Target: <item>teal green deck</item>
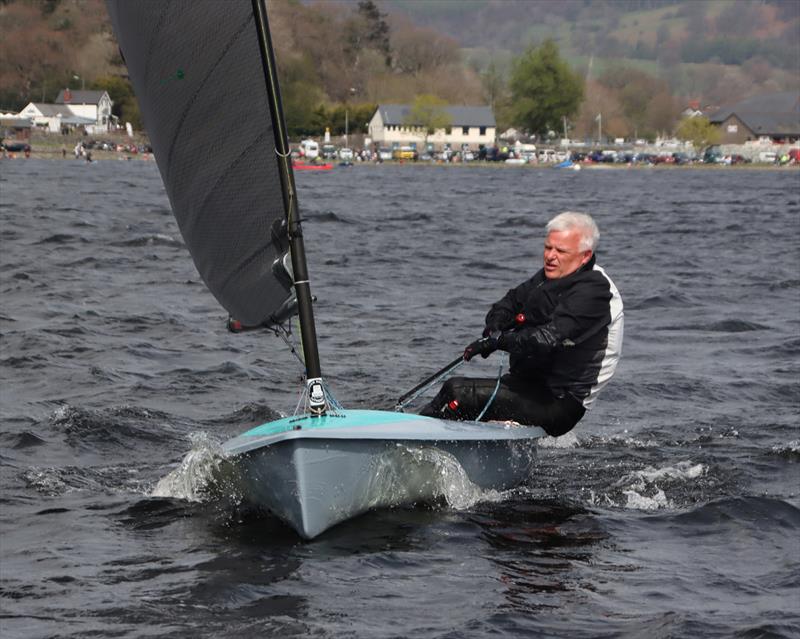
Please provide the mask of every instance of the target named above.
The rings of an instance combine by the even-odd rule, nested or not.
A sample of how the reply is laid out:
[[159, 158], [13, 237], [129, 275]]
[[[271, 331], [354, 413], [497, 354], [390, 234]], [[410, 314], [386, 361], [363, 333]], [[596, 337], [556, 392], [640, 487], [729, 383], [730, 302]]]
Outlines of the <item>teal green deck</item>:
[[428, 419], [419, 415], [385, 411], [369, 410], [346, 410], [337, 413], [318, 417], [313, 417], [307, 414], [288, 417], [284, 418], [258, 426], [242, 434], [241, 436], [267, 436], [300, 429], [325, 429], [347, 427], [379, 426], [385, 424]]

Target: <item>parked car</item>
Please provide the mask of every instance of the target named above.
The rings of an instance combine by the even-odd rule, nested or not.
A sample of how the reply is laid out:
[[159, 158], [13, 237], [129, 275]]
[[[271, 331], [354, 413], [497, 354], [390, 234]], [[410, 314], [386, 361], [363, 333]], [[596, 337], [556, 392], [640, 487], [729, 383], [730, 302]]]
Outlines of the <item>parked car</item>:
[[704, 154], [703, 159], [703, 163], [710, 164], [718, 164], [723, 162], [724, 156], [718, 151], [713, 151], [709, 149]]
[[378, 152], [378, 156], [380, 160], [392, 160], [392, 150], [386, 147], [381, 147]]
[[402, 146], [393, 150], [392, 154], [392, 158], [396, 160], [414, 160], [418, 157], [415, 149], [410, 146]]
[[31, 148], [29, 144], [19, 141], [11, 141], [7, 142], [3, 142], [3, 148], [8, 152], [30, 152]]
[[339, 151], [339, 158], [343, 161], [352, 161], [354, 156], [352, 149], [348, 148], [341, 148]]
[[307, 159], [316, 159], [319, 155], [319, 146], [317, 142], [311, 139], [308, 139], [301, 141], [300, 146], [301, 154]]
[[331, 144], [323, 144], [321, 151], [321, 155], [323, 159], [335, 159], [337, 155], [336, 147]]

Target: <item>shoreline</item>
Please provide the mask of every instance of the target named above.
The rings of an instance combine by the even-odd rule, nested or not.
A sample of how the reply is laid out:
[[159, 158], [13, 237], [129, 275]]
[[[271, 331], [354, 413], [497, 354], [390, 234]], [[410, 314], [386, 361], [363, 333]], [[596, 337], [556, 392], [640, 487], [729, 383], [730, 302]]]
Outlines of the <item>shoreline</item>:
[[[678, 165], [666, 163], [654, 164], [596, 163], [579, 163], [580, 170], [601, 171], [640, 170], [788, 170], [800, 168], [800, 164], [781, 165], [766, 163], [744, 163], [732, 165], [695, 163]], [[384, 166], [396, 166], [411, 167], [415, 166], [434, 167], [442, 167], [467, 170], [479, 167], [488, 167], [499, 170], [503, 169], [530, 170], [548, 170], [555, 169], [555, 164], [507, 164], [503, 162], [474, 161], [470, 162], [395, 161], [388, 160], [381, 162], [354, 162], [351, 166], [341, 167], [335, 164], [333, 169], [366, 168], [378, 168]], [[0, 157], [0, 161], [24, 161], [29, 159], [36, 160], [86, 162], [86, 158], [76, 158], [70, 151], [64, 157], [60, 150], [37, 151], [32, 149], [28, 158], [22, 152], [8, 153]], [[92, 152], [92, 162], [125, 161], [134, 161], [155, 162], [154, 155], [149, 153], [133, 153], [96, 150]], [[558, 170], [567, 173], [580, 171], [566, 167]]]

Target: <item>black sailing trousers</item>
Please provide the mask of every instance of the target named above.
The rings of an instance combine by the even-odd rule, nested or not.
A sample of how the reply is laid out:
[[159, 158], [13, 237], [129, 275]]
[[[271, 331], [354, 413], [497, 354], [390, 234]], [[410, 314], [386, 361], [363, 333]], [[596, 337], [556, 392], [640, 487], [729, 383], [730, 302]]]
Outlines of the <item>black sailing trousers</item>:
[[[510, 373], [500, 377], [500, 384], [495, 397], [482, 419], [502, 421], [512, 420], [525, 425], [542, 427], [550, 436], [560, 436], [572, 429], [583, 416], [586, 410], [580, 402], [570, 396], [556, 397], [542, 384], [519, 383]], [[446, 381], [434, 399], [420, 411], [421, 415], [445, 419], [474, 420], [485, 407], [497, 385], [497, 379], [454, 377]]]

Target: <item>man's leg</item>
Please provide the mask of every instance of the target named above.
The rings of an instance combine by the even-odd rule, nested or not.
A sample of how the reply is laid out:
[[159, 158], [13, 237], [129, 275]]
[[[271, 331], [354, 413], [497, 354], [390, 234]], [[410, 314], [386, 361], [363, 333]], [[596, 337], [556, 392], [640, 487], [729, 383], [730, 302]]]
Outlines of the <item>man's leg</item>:
[[504, 375], [498, 388], [496, 379], [454, 377], [446, 381], [435, 398], [419, 412], [423, 415], [454, 420], [475, 420], [494, 394], [492, 401], [483, 417], [484, 421], [515, 421], [523, 425], [540, 426], [551, 436], [562, 435], [571, 430], [584, 415], [585, 409], [580, 402], [568, 396], [559, 398], [553, 396], [547, 388], [542, 385], [516, 382], [510, 375]]
[[436, 397], [420, 411], [420, 415], [455, 420], [475, 420], [486, 405], [493, 393], [497, 383], [497, 378], [488, 379], [480, 378], [452, 377], [445, 382]]
[[557, 397], [542, 383], [521, 382], [510, 375], [504, 375], [495, 398], [483, 419], [502, 421], [513, 420], [525, 425], [540, 426], [550, 435], [556, 437], [564, 434], [572, 429], [585, 414], [585, 409], [581, 403], [568, 395]]

